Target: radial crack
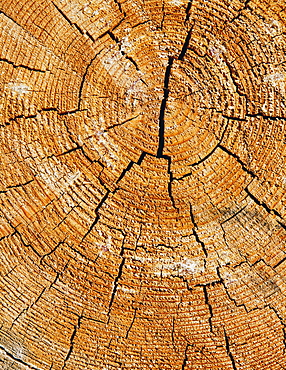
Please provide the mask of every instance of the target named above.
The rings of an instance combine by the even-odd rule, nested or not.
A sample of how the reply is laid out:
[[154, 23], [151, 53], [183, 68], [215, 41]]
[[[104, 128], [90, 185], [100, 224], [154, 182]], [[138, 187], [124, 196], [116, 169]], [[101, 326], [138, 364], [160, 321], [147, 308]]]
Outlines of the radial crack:
[[79, 316], [78, 319], [77, 323], [74, 325], [74, 329], [70, 339], [70, 347], [68, 352], [64, 360], [64, 362], [63, 366], [61, 370], [65, 370], [64, 369], [66, 366], [66, 364], [70, 357], [73, 351], [74, 345], [74, 339], [76, 335], [78, 330], [79, 330], [81, 323], [82, 316]]
[[249, 190], [247, 187], [244, 190], [253, 201], [258, 205], [263, 207], [269, 214], [273, 213], [274, 214], [281, 219], [283, 219], [279, 212], [278, 212], [274, 209], [269, 208], [265, 202], [262, 202], [257, 199]]
[[5, 62], [13, 66], [13, 68], [23, 68], [33, 72], [37, 72], [44, 73], [47, 71], [45, 70], [43, 70], [35, 68], [29, 67], [25, 65], [22, 64], [18, 65], [17, 65], [11, 61], [5, 58], [0, 58], [0, 62]]
[[282, 326], [283, 336], [283, 340], [284, 348], [283, 352], [285, 355], [286, 345], [286, 325], [283, 320], [281, 316], [277, 310], [272, 306], [270, 306], [269, 304], [265, 306], [265, 308], [267, 307], [272, 310], [273, 310], [277, 317], [279, 319]]
[[186, 15], [184, 23], [185, 24], [189, 21], [191, 10], [192, 5], [193, 1], [194, 0], [190, 0], [188, 3], [188, 4], [185, 11]]
[[225, 147], [223, 145], [219, 144], [218, 143], [218, 147], [226, 153], [236, 159], [239, 164], [241, 165], [242, 169], [254, 178], [257, 178], [257, 175], [252, 171], [247, 168], [245, 164], [240, 158], [239, 156], [234, 153], [233, 153]]
[[258, 117], [262, 117], [263, 119], [267, 119], [275, 121], [278, 120], [286, 120], [286, 117], [278, 116], [271, 116], [265, 115], [261, 113], [256, 113], [258, 114], [246, 114], [247, 117], [251, 117], [253, 118]]
[[123, 269], [125, 261], [125, 257], [123, 257], [121, 262], [119, 266], [118, 273], [118, 274], [115, 279], [113, 285], [113, 290], [111, 296], [110, 302], [109, 305], [108, 315], [110, 318], [110, 314], [112, 307], [112, 305], [114, 301], [118, 286], [120, 278], [121, 278], [123, 271]]
[[107, 127], [104, 131], [105, 132], [107, 132], [109, 130], [122, 125], [131, 121], [139, 117], [142, 113], [141, 112], [135, 116], [125, 120], [123, 122], [112, 125]]
[[73, 109], [75, 110], [66, 111], [58, 112], [58, 115], [61, 116], [74, 114], [80, 112], [86, 111], [89, 109]]
[[96, 207], [95, 210], [96, 217], [95, 219], [86, 233], [83, 237], [81, 241], [81, 244], [83, 241], [93, 229], [97, 223], [100, 217], [99, 212], [100, 209], [105, 202], [108, 197], [110, 193], [113, 193], [109, 190], [108, 190], [103, 197]]
[[187, 51], [191, 37], [192, 31], [193, 31], [194, 23], [191, 28], [188, 32], [184, 43], [183, 46], [182, 50], [178, 58], [178, 60], [181, 60], [182, 61]]
[[52, 3], [57, 10], [63, 17], [71, 26], [75, 26], [75, 27], [80, 33], [80, 34], [84, 35], [86, 34], [93, 43], [95, 40], [90, 33], [82, 30], [77, 23], [71, 21], [63, 11], [53, 2]]
[[237, 79], [239, 79], [236, 71], [227, 58], [224, 58], [224, 61], [228, 68], [231, 79], [233, 84], [235, 88], [235, 92], [240, 96], [247, 97], [246, 93], [240, 91], [240, 87], [238, 83], [237, 84]]
[[182, 370], [186, 370], [185, 369], [187, 365], [188, 359], [187, 352], [190, 345], [188, 344], [187, 343], [184, 354], [184, 359], [182, 365]]
[[192, 229], [194, 235], [196, 240], [201, 246], [206, 258], [208, 257], [208, 253], [205, 246], [204, 242], [200, 240], [199, 236], [197, 232], [197, 230], [198, 228], [196, 223], [195, 220], [192, 208], [192, 206], [190, 203], [190, 217], [192, 222], [194, 226]]
[[166, 13], [165, 15], [165, 2], [166, 1], [162, 0], [162, 10], [161, 8], [162, 17], [160, 25], [160, 29], [162, 30], [163, 28], [165, 17]]
[[210, 303], [209, 302], [208, 294], [207, 290], [207, 286], [205, 285], [204, 284], [203, 289], [205, 299], [205, 303], [207, 306], [209, 310], [210, 315], [208, 319], [210, 328], [210, 332], [213, 333], [212, 321], [213, 315], [212, 307]]
[[178, 213], [179, 209], [176, 207], [174, 198], [172, 194], [172, 190], [173, 174], [171, 170], [171, 158], [170, 156], [162, 155], [162, 157], [167, 159], [168, 161], [168, 172], [169, 176], [168, 189], [169, 196], [173, 206], [177, 211]]
[[175, 331], [175, 319], [173, 316], [172, 323], [172, 329], [171, 334], [172, 344], [175, 350], [176, 350], [175, 343], [174, 333]]
[[286, 261], [286, 257], [285, 257], [273, 266], [273, 269], [275, 269], [284, 262]]
[[140, 166], [147, 153], [146, 152], [142, 152], [137, 162], [131, 161], [130, 162], [126, 168], [124, 169], [119, 177], [116, 181], [116, 183], [119, 183], [128, 171], [132, 168], [134, 164], [136, 164]]
[[197, 225], [194, 217], [192, 205], [190, 202], [190, 217], [193, 224], [196, 229], [197, 227]]
[[128, 339], [128, 336], [131, 329], [135, 321], [136, 317], [137, 308], [135, 308], [133, 318], [131, 323], [127, 331], [125, 338]]
[[285, 230], [286, 230], [286, 225], [279, 221], [277, 221], [279, 225], [280, 224], [281, 227]]
[[200, 244], [205, 255], [205, 257], [208, 257], [208, 253], [205, 246], [204, 242], [203, 242], [200, 240], [195, 228], [192, 229], [194, 235], [197, 242], [198, 243]]
[[28, 367], [28, 369], [35, 370], [42, 370], [26, 362], [21, 359], [16, 357], [7, 350], [4, 346], [0, 345], [0, 348], [7, 356], [8, 357], [17, 363], [22, 365], [26, 367]]
[[122, 6], [120, 2], [118, 0], [114, 0], [114, 3], [117, 4], [118, 7], [120, 12], [125, 16], [123, 17], [126, 17], [126, 13], [122, 10]]
[[248, 206], [246, 205], [240, 209], [232, 215], [227, 219], [222, 222], [221, 225], [229, 221], [234, 218], [240, 213]]
[[[84, 236], [83, 237], [81, 241], [82, 242], [93, 229], [99, 220], [100, 217], [99, 212], [100, 209], [103, 205], [111, 193], [112, 194], [113, 194], [121, 188], [117, 187], [112, 191], [108, 189], [107, 190], [105, 194], [102, 198], [100, 202], [98, 204], [95, 209], [96, 218], [95, 219]], [[140, 166], [144, 158], [147, 153], [146, 152], [142, 152], [137, 162], [131, 161], [128, 165], [122, 172], [118, 178], [116, 182], [116, 184], [119, 182], [132, 167], [135, 163], [139, 165]], [[101, 185], [105, 186], [104, 184]]]
[[[15, 24], [23, 30], [27, 32], [23, 26], [16, 21], [10, 16], [1, 10], [0, 13], [1, 14], [2, 14]], [[35, 36], [34, 36], [31, 34], [32, 37], [36, 39]]]
[[165, 121], [165, 114], [166, 106], [169, 94], [169, 84], [171, 72], [171, 70], [173, 63], [173, 58], [169, 56], [169, 59], [165, 74], [164, 83], [164, 95], [161, 104], [159, 119], [159, 143], [158, 147], [157, 156], [159, 158], [164, 158], [163, 152], [164, 146]]
[[[119, 46], [119, 50], [122, 55], [134, 65], [137, 71], [141, 71], [140, 70], [135, 60], [122, 50], [121, 45], [121, 43], [119, 39], [115, 36], [113, 32], [109, 30], [107, 33], [113, 41], [115, 41]], [[146, 85], [147, 85], [145, 81], [141, 79], [142, 82]]]
[[235, 363], [234, 358], [231, 351], [230, 350], [229, 339], [226, 333], [225, 328], [224, 330], [224, 334], [226, 346], [226, 350], [227, 354], [230, 359], [232, 366], [233, 370], [237, 370], [237, 368]]

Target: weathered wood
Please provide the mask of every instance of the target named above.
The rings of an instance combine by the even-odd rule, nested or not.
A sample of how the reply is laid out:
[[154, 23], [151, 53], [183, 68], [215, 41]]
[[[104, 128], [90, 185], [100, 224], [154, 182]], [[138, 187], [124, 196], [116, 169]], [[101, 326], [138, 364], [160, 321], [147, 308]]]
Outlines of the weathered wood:
[[286, 332], [285, 275], [286, 263], [285, 156], [286, 90], [285, 53], [286, 10], [284, 1], [260, 0], [233, 1], [203, 0], [0, 0], [0, 159], [0, 369], [62, 370], [107, 369], [215, 370], [276, 370], [286, 368]]

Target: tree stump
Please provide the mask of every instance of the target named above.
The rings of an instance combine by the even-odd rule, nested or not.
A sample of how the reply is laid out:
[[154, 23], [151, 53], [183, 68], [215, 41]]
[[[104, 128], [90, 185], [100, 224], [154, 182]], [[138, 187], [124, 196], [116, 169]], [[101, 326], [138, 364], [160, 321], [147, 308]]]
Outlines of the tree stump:
[[286, 326], [286, 246], [286, 168], [285, 132], [286, 114], [286, 8], [283, 0], [192, 0], [0, 0], [1, 55], [0, 182], [0, 369], [34, 370], [153, 369], [168, 370], [270, 370], [286, 369]]

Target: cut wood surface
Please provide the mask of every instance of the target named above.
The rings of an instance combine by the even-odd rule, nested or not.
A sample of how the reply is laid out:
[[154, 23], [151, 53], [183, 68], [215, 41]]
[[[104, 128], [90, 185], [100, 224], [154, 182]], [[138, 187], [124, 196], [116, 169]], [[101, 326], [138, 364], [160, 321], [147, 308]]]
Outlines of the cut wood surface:
[[73, 0], [0, 0], [0, 368], [6, 370], [149, 370], [279, 370], [286, 369], [286, 166], [286, 4], [284, 0]]

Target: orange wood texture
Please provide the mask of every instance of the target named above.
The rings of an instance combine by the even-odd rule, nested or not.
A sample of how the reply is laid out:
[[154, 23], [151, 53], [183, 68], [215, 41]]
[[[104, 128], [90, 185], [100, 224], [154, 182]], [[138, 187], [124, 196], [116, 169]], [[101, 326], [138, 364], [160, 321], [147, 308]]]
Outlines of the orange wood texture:
[[147, 370], [286, 370], [286, 208], [286, 130], [286, 4], [283, 0], [48, 0], [0, 0], [0, 368], [6, 370]]

